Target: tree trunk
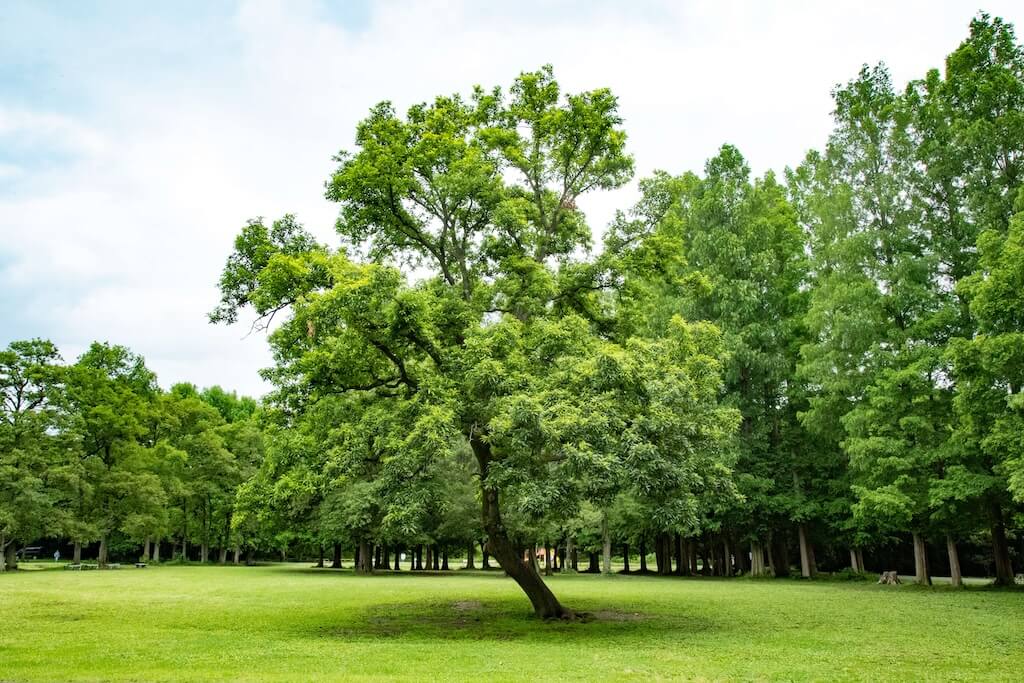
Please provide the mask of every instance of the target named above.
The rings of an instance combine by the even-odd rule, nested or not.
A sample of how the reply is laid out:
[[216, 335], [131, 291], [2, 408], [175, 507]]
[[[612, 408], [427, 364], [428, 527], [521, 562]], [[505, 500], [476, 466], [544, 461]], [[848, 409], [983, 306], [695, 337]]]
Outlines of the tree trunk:
[[101, 537], [98, 555], [98, 565], [100, 569], [106, 569], [108, 562], [107, 535], [105, 534]]
[[478, 462], [481, 488], [483, 525], [488, 537], [488, 548], [508, 575], [517, 583], [527, 596], [533, 607], [535, 615], [544, 619], [571, 618], [575, 616], [572, 611], [562, 606], [536, 571], [525, 563], [508, 536], [500, 514], [499, 497], [497, 489], [489, 485], [488, 478], [491, 457], [490, 446], [478, 437], [473, 437], [470, 442]]
[[803, 578], [812, 578], [816, 575], [817, 570], [813, 552], [813, 548], [809, 540], [805, 523], [799, 523], [798, 528], [799, 542], [801, 561], [801, 573]]
[[394, 571], [400, 571], [401, 569], [400, 563], [401, 551], [401, 546], [396, 546], [394, 550], [394, 562], [393, 567]]
[[488, 570], [493, 569], [489, 562], [490, 558], [490, 555], [486, 547], [486, 541], [481, 543], [481, 553], [482, 557], [481, 562], [481, 570]]
[[154, 541], [152, 549], [152, 563], [160, 563], [160, 550], [161, 540], [158, 536]]
[[723, 534], [723, 552], [722, 575], [730, 578], [733, 574], [732, 567], [732, 554], [730, 545], [728, 535]]
[[147, 536], [145, 539], [141, 561], [145, 563], [149, 562], [150, 558], [150, 537]]
[[417, 544], [415, 552], [415, 570], [423, 570], [423, 565], [422, 561], [423, 557], [423, 544]]
[[951, 535], [947, 534], [946, 538], [950, 569], [951, 583], [954, 587], [961, 587], [963, 584], [957, 546], [955, 541]]
[[442, 562], [441, 563], [441, 571], [448, 571], [449, 569], [448, 554], [447, 547], [443, 547], [441, 551]]
[[605, 510], [602, 514], [602, 521], [601, 525], [603, 542], [602, 551], [602, 573], [607, 574], [611, 574], [611, 539], [608, 525], [607, 514]]
[[674, 537], [674, 548], [676, 560], [676, 565], [675, 574], [681, 576], [685, 575], [686, 569], [684, 550], [681, 534], [676, 533]]
[[857, 548], [856, 550], [857, 562], [861, 572], [865, 572], [867, 571], [865, 562], [863, 556], [863, 552], [861, 548]]
[[250, 546], [246, 551], [246, 566], [253, 566], [256, 564], [255, 559], [255, 552], [254, 548]]
[[569, 570], [572, 572], [577, 572], [578, 568], [577, 553], [573, 536], [569, 536], [567, 539], [566, 552], [569, 564]]
[[73, 563], [77, 564], [81, 564], [82, 546], [80, 541], [75, 541], [73, 549]]
[[208, 543], [204, 540], [201, 544], [200, 563], [205, 565], [208, 561], [209, 551]]
[[[318, 568], [323, 568], [325, 563], [325, 554], [323, 544], [318, 544], [319, 551], [318, 562], [316, 566]], [[226, 554], [226, 550], [222, 549], [221, 552], [221, 559], [220, 563], [224, 565], [224, 561]]]
[[751, 542], [751, 576], [759, 577], [767, 575], [764, 558], [764, 550], [762, 544], [758, 539]]
[[695, 541], [691, 539], [688, 543], [689, 562], [691, 568], [690, 572], [692, 576], [696, 576], [699, 574], [699, 570], [697, 552], [697, 545]]
[[358, 558], [356, 568], [357, 573], [364, 574], [371, 574], [373, 570], [373, 559], [372, 548], [367, 541], [361, 540], [358, 545]]
[[915, 582], [920, 585], [930, 585], [931, 582], [928, 570], [927, 563], [926, 547], [924, 540], [917, 532], [913, 532], [912, 536], [913, 540], [915, 571]]
[[551, 550], [549, 545], [545, 540], [544, 547], [545, 554], [544, 571], [544, 575], [549, 577], [552, 573], [552, 565], [553, 559]]
[[627, 574], [630, 573], [630, 566], [629, 562], [630, 556], [630, 548], [628, 543], [623, 543], [623, 558], [624, 564], [623, 573]]
[[465, 568], [469, 570], [475, 569], [475, 541], [470, 541], [467, 545], [466, 565]]
[[233, 562], [236, 566], [240, 564], [240, 548], [236, 545], [233, 551]]
[[0, 538], [0, 544], [3, 548], [3, 561], [0, 561], [0, 570], [5, 571], [13, 571], [17, 569], [17, 547], [16, 542], [12, 539], [3, 546], [3, 538]]
[[336, 569], [341, 569], [342, 567], [341, 544], [336, 541], [333, 545], [333, 551], [331, 568]]
[[851, 564], [850, 565], [852, 571], [857, 572], [863, 571], [858, 567], [858, 561], [856, 552], [854, 548], [850, 548], [849, 552]]
[[425, 563], [427, 571], [432, 570], [433, 566], [433, 549], [431, 545], [427, 544], [425, 548]]
[[646, 540], [642, 537], [640, 541], [639, 552], [639, 559], [640, 573], [644, 574], [648, 573]]
[[1001, 586], [1014, 586], [1014, 574], [1007, 541], [1002, 510], [998, 504], [991, 504], [991, 511], [992, 521], [991, 534], [992, 538], [995, 575], [994, 585]]
[[742, 548], [742, 544], [737, 546], [736, 557], [736, 573], [741, 576], [744, 575], [748, 572], [747, 559], [748, 559], [747, 554]]
[[[220, 565], [224, 565], [227, 563], [228, 549], [226, 546], [222, 546], [219, 550], [219, 557], [218, 562]], [[319, 566], [323, 567], [322, 552], [322, 547], [321, 549], [321, 563]]]

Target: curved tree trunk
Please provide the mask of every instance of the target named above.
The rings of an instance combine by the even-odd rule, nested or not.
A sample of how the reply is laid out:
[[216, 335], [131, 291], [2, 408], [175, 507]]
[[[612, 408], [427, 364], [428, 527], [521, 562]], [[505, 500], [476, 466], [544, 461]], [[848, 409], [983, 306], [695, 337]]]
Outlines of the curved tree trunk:
[[489, 485], [488, 478], [491, 456], [490, 447], [478, 437], [472, 437], [471, 443], [479, 468], [481, 488], [483, 526], [488, 536], [488, 549], [503, 569], [522, 589], [532, 604], [536, 616], [545, 619], [573, 618], [574, 614], [570, 609], [563, 607], [535, 570], [523, 561], [515, 546], [508, 535], [501, 517], [498, 491]]

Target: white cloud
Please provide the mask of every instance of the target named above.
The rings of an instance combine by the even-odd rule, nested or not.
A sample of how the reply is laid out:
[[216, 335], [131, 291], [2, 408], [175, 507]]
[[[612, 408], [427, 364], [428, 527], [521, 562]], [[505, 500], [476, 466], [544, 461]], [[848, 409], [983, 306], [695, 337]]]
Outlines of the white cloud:
[[[65, 155], [60, 162], [34, 165], [22, 158], [0, 164], [0, 183], [16, 181], [16, 188], [0, 195], [0, 286], [20, 292], [17, 298], [0, 299], [61, 344], [69, 357], [95, 338], [127, 344], [145, 355], [165, 384], [186, 380], [256, 392], [266, 389], [255, 374], [270, 358], [259, 334], [242, 339], [249, 326], [227, 329], [206, 325], [205, 314], [217, 300], [214, 284], [235, 234], [246, 218], [294, 212], [323, 239], [331, 239], [335, 208], [321, 197], [333, 153], [352, 144], [355, 124], [377, 100], [392, 99], [399, 108], [477, 83], [507, 85], [518, 72], [551, 62], [567, 91], [609, 86], [618, 94], [640, 176], [660, 167], [673, 172], [695, 169], [725, 141], [738, 145], [757, 172], [797, 163], [808, 147], [821, 145], [829, 129], [830, 88], [854, 76], [861, 63], [886, 59], [899, 83], [937, 66], [965, 35], [976, 5], [969, 2], [734, 2], [598, 3], [548, 7], [538, 4], [382, 2], [373, 4], [365, 24], [349, 28], [318, 3], [244, 2], [231, 19], [201, 34], [218, 38], [207, 62], [193, 55], [174, 63], [179, 26], [168, 27], [163, 38], [168, 54], [157, 75], [132, 63], [159, 29], [147, 24], [147, 42], [130, 37], [104, 46], [106, 59], [74, 72], [93, 99], [89, 103], [0, 109], [0, 144], [31, 150], [44, 145]], [[583, 202], [597, 228], [632, 201], [636, 190], [630, 188]], [[1020, 23], [1024, 12], [1015, 2], [992, 2], [990, 11]], [[68, 65], [91, 36], [57, 31], [66, 40]]]

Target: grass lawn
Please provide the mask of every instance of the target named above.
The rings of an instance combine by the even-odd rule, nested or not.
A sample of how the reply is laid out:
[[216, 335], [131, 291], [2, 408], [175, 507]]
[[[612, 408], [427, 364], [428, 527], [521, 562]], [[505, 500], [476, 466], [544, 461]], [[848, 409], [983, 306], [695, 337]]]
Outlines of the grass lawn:
[[293, 564], [258, 567], [155, 567], [104, 572], [28, 571], [0, 575], [0, 680], [179, 680], [202, 679], [287, 680], [596, 680], [708, 679], [855, 680], [1024, 680], [1024, 592], [881, 586], [866, 583], [693, 579], [622, 576], [555, 576], [549, 581], [564, 603], [595, 614], [589, 623], [541, 623], [530, 617], [528, 600], [499, 572], [454, 572], [443, 575], [385, 574], [369, 577]]

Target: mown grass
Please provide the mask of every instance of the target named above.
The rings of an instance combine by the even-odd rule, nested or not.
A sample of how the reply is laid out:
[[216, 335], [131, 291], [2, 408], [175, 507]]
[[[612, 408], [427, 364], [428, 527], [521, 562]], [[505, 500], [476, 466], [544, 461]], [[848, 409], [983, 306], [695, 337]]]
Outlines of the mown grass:
[[257, 567], [155, 567], [103, 572], [25, 571], [0, 576], [0, 680], [429, 680], [868, 680], [1021, 680], [1024, 676], [1024, 592], [881, 586], [868, 583], [693, 579], [622, 576], [555, 576], [549, 582], [566, 605], [595, 614], [587, 623], [541, 623], [531, 617], [525, 597], [499, 572], [453, 572], [442, 575], [385, 574], [368, 577], [292, 564]]

